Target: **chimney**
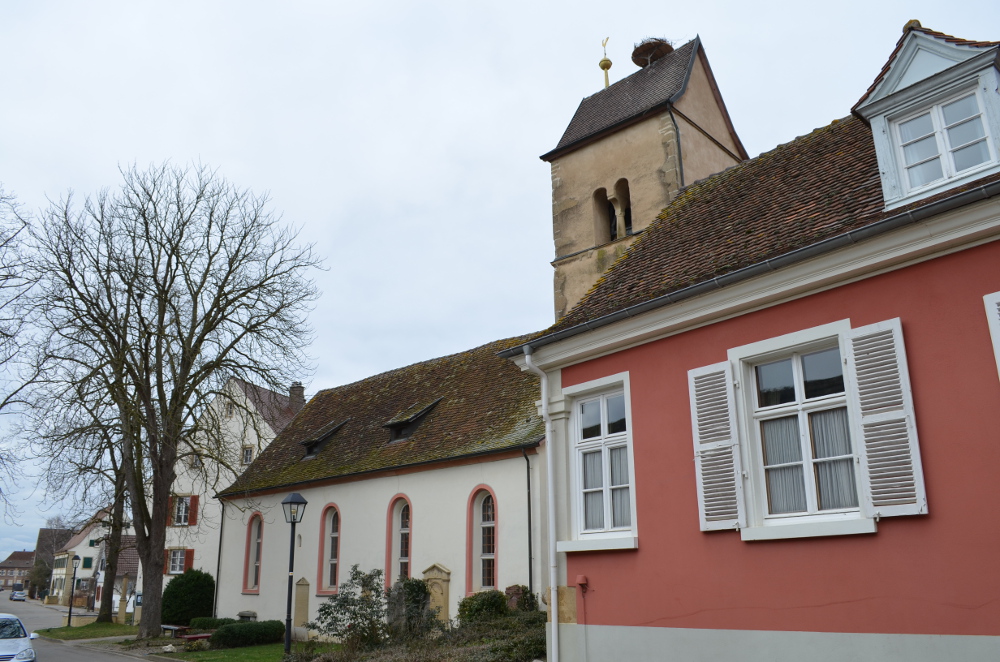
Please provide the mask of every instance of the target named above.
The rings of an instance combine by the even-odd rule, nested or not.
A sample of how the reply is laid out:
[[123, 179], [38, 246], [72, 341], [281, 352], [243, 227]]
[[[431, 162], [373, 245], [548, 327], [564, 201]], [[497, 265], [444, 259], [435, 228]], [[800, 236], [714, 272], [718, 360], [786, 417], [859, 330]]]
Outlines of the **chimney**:
[[304, 387], [301, 382], [296, 381], [292, 383], [289, 389], [289, 393], [290, 405], [294, 413], [298, 413], [305, 404]]

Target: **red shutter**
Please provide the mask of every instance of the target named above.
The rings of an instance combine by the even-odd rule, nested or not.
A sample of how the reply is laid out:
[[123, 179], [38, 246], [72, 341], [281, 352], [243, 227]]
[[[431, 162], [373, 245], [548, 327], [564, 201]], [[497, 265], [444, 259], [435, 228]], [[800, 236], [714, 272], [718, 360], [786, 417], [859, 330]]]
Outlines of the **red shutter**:
[[164, 557], [163, 574], [168, 574], [169, 570], [170, 554], [170, 550], [164, 549]]
[[190, 498], [190, 503], [189, 518], [188, 525], [193, 526], [197, 525], [198, 517], [199, 495], [192, 495]]
[[173, 497], [168, 497], [168, 505], [166, 523], [167, 526], [172, 526], [173, 524]]
[[190, 569], [193, 567], [194, 555], [194, 549], [185, 549], [184, 566], [185, 571]]

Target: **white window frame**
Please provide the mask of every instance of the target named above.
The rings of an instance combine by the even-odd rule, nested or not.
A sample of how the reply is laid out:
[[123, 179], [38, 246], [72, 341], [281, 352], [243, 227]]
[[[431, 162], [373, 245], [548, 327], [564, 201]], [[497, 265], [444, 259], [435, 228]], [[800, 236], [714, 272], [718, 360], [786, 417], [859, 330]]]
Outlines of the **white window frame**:
[[169, 549], [169, 557], [168, 574], [172, 575], [183, 574], [184, 570], [186, 550], [184, 549]]
[[176, 496], [173, 503], [172, 524], [175, 526], [188, 526], [190, 519], [191, 496]]
[[[989, 169], [997, 164], [998, 158], [988, 119], [986, 106], [978, 86], [963, 88], [944, 97], [889, 119], [892, 144], [903, 197], [918, 196], [923, 192], [935, 189], [952, 180], [968, 177], [973, 177], [980, 171]], [[953, 149], [948, 143], [946, 127], [942, 109], [945, 105], [970, 95], [975, 97], [979, 112], [978, 116], [984, 131], [989, 157], [985, 162], [967, 169], [956, 172], [953, 156]], [[901, 124], [927, 113], [931, 116], [935, 139], [942, 168], [942, 177], [931, 182], [916, 187], [910, 186], [900, 131]]]
[[[332, 506], [326, 509], [326, 548], [323, 584], [327, 590], [336, 590], [338, 586], [340, 563], [340, 534], [341, 524], [339, 510]], [[333, 582], [330, 581], [331, 569], [334, 578]], [[333, 525], [335, 521], [337, 525], [335, 529]]]
[[1000, 292], [995, 292], [984, 296], [984, 302], [986, 309], [988, 325], [990, 332], [999, 376], [1000, 374]]
[[[570, 411], [567, 428], [567, 440], [570, 457], [571, 523], [572, 539], [556, 542], [557, 552], [570, 552], [621, 549], [634, 549], [638, 547], [638, 536], [633, 438], [634, 434], [630, 394], [629, 372], [624, 372], [563, 388], [562, 393], [567, 398]], [[599, 441], [585, 441], [580, 438], [579, 404], [590, 400], [605, 397], [617, 393], [624, 394], [626, 425], [626, 432], [621, 436], [608, 440], [603, 433]], [[605, 528], [600, 530], [586, 530], [584, 522], [584, 501], [582, 483], [582, 453], [597, 448], [603, 448], [602, 468], [605, 473], [605, 505], [606, 511]], [[612, 527], [607, 511], [610, 507], [610, 486], [607, 477], [610, 471], [608, 452], [611, 447], [627, 447], [627, 458], [630, 517], [631, 523], [628, 527]], [[602, 404], [602, 427], [606, 421]]]
[[849, 401], [852, 387], [845, 367], [845, 393], [842, 400], [848, 411], [852, 448], [855, 460], [855, 483], [858, 490], [859, 508], [819, 513], [770, 515], [767, 511], [767, 495], [755, 407], [755, 366], [789, 357], [793, 354], [803, 354], [836, 346], [840, 351], [842, 362], [846, 360], [845, 336], [851, 330], [850, 319], [839, 321], [730, 349], [727, 356], [733, 367], [736, 392], [737, 425], [744, 478], [744, 488], [747, 526], [740, 531], [743, 540], [754, 540], [825, 535], [838, 535], [875, 532], [875, 521], [865, 514], [859, 473], [857, 445], [861, 438]]
[[[497, 522], [497, 505], [495, 497], [487, 490], [481, 490], [476, 496], [473, 503], [474, 512], [475, 534], [472, 542], [473, 546], [473, 557], [475, 565], [473, 584], [477, 590], [497, 589], [498, 578], [497, 565], [497, 549], [499, 544]], [[483, 583], [484, 568], [488, 560], [493, 563], [493, 584], [488, 585]], [[487, 521], [483, 520], [483, 506], [487, 498], [493, 502], [493, 521]], [[484, 552], [484, 545], [487, 529], [492, 529], [493, 553]]]
[[252, 463], [253, 459], [253, 446], [243, 446], [241, 454], [241, 465], [248, 465]]

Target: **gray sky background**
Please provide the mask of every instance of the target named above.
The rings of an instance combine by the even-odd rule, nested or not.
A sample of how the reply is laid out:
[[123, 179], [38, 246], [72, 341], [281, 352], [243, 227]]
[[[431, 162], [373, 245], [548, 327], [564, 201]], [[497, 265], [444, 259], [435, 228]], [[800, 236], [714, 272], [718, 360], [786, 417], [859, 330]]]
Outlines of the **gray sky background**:
[[[549, 167], [537, 158], [556, 144], [581, 99], [602, 89], [601, 40], [607, 36], [612, 82], [637, 70], [630, 60], [633, 43], [647, 36], [664, 36], [679, 45], [699, 34], [734, 123], [751, 157], [846, 115], [886, 62], [907, 20], [967, 39], [1000, 40], [1000, 5], [994, 1], [779, 2], [713, 1], [686, 3], [607, 1], [473, 3], [467, 1], [350, 3], [286, 1], [56, 2], [36, 0], [0, 3], [0, 66], [4, 91], [0, 111], [0, 184], [32, 212], [72, 190], [80, 197], [120, 183], [119, 166], [204, 163], [240, 186], [271, 194], [273, 206], [325, 259], [328, 270], [315, 275], [323, 293], [313, 312], [315, 375], [304, 376], [308, 394], [400, 366], [543, 328], [552, 322], [551, 215]], [[61, 512], [58, 505], [47, 507], [29, 465], [16, 477], [13, 498], [21, 514], [0, 523], [0, 560], [14, 549], [31, 549], [44, 518]]]

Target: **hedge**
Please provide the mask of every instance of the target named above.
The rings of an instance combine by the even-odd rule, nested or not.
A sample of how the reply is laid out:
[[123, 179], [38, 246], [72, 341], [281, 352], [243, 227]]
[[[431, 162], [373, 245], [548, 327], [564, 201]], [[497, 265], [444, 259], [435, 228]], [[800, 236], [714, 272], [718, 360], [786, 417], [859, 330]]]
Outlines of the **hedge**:
[[197, 617], [190, 620], [190, 628], [198, 630], [214, 630], [228, 624], [232, 624], [238, 622], [236, 619], [230, 618]]
[[216, 630], [209, 640], [213, 648], [231, 648], [251, 646], [279, 642], [283, 641], [285, 629], [281, 621], [271, 620], [269, 621], [258, 621], [238, 622], [224, 625]]

